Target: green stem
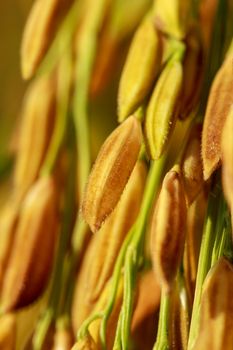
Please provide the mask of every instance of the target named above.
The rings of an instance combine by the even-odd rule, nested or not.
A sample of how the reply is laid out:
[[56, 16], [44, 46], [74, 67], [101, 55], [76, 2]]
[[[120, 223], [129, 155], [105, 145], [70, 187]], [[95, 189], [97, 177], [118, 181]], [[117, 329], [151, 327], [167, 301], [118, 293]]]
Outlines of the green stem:
[[232, 230], [231, 219], [229, 211], [227, 211], [225, 217], [225, 221], [224, 234], [223, 232], [224, 238], [224, 244], [222, 256], [223, 254], [228, 260], [233, 261], [233, 253], [232, 234]]
[[47, 335], [50, 327], [53, 320], [54, 314], [53, 310], [50, 308], [48, 308], [42, 318], [38, 323], [35, 332], [35, 336], [34, 334], [32, 342], [33, 344], [33, 350], [40, 350], [42, 349]]
[[166, 159], [166, 155], [164, 155], [158, 160], [152, 162], [149, 173], [144, 193], [141, 207], [139, 215], [137, 222], [136, 231], [134, 235], [133, 242], [136, 246], [140, 245], [140, 248], [143, 248], [147, 221], [153, 200], [158, 190], [162, 175], [164, 170], [164, 166]]
[[83, 246], [84, 243], [87, 235], [88, 230], [88, 226], [87, 225], [81, 217], [81, 215], [78, 215], [77, 219], [75, 224], [74, 231], [72, 238], [72, 245], [73, 253], [77, 259], [79, 257], [81, 252], [82, 252]]
[[124, 293], [123, 302], [124, 308], [121, 309], [122, 316], [120, 324], [121, 328], [121, 341], [123, 350], [127, 350], [129, 341], [130, 332], [131, 320], [133, 309], [134, 294], [134, 290], [136, 279], [136, 249], [130, 244], [127, 249], [125, 260], [124, 284]]
[[225, 201], [223, 193], [222, 193], [219, 205], [219, 206], [216, 229], [216, 238], [215, 240], [214, 247], [212, 255], [211, 266], [212, 266], [218, 261], [220, 257], [224, 255], [225, 256], [230, 260], [232, 260], [233, 256], [232, 245], [231, 228], [230, 217], [227, 207], [226, 201]]
[[213, 250], [212, 252], [211, 267], [217, 262], [219, 258], [223, 253], [223, 252], [225, 245], [226, 235], [226, 231], [224, 227], [225, 225], [225, 220], [226, 204], [222, 193], [219, 203], [219, 205], [217, 219], [215, 232], [215, 240]]
[[123, 314], [121, 311], [118, 319], [118, 323], [116, 331], [114, 343], [113, 348], [113, 350], [122, 350], [121, 339], [121, 328], [120, 326], [122, 322], [122, 318]]
[[129, 232], [122, 246], [115, 265], [114, 269], [110, 295], [107, 306], [104, 313], [104, 317], [101, 324], [100, 333], [100, 337], [103, 350], [104, 349], [106, 349], [106, 331], [107, 321], [110, 315], [113, 308], [118, 288], [120, 276], [121, 276], [121, 272], [124, 261], [124, 260], [126, 254], [127, 248], [134, 234], [135, 224]]
[[159, 321], [158, 329], [157, 338], [156, 342], [153, 348], [153, 350], [169, 350], [169, 322], [170, 302], [170, 297], [163, 292], [162, 292], [160, 308]]
[[199, 307], [201, 298], [202, 288], [203, 283], [209, 269], [211, 265], [211, 258], [215, 237], [215, 233], [216, 217], [217, 213], [220, 190], [221, 190], [219, 184], [217, 183], [214, 188], [213, 192], [210, 192], [207, 213], [203, 234], [200, 252], [198, 264], [198, 269], [197, 273], [196, 286], [194, 300], [192, 314], [190, 329], [188, 345], [188, 349], [192, 348], [198, 329], [199, 315]]
[[97, 49], [98, 35], [102, 25], [105, 12], [106, 0], [100, 0], [95, 2], [94, 1], [92, 7], [86, 16], [81, 32], [78, 43], [77, 52], [78, 61], [76, 67], [76, 75], [74, 96], [73, 100], [74, 120], [76, 131], [76, 135], [78, 159], [78, 187], [80, 198], [82, 194], [90, 171], [91, 161], [89, 135], [88, 112], [89, 90], [90, 82], [94, 64]]
[[90, 324], [94, 321], [98, 319], [101, 319], [103, 317], [103, 313], [102, 312], [98, 312], [96, 313], [95, 313], [89, 317], [89, 318], [85, 320], [82, 326], [79, 330], [78, 332], [78, 336], [76, 336], [80, 339], [84, 338], [88, 333], [88, 328]]

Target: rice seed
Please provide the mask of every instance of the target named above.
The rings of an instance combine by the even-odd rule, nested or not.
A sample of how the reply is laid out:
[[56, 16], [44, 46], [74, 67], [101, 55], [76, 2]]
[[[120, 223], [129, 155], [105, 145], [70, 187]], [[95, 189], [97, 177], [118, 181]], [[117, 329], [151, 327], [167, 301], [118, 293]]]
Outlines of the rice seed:
[[89, 225], [92, 231], [95, 232], [100, 228], [102, 224], [113, 210], [118, 202], [136, 162], [140, 149], [142, 137], [140, 122], [135, 117], [131, 116], [115, 130], [112, 133], [107, 139], [100, 150], [99, 154], [90, 174], [84, 195], [82, 206], [82, 213], [85, 220]]
[[175, 125], [178, 114], [179, 99], [182, 87], [183, 73], [182, 65], [179, 59], [172, 58], [167, 64], [159, 77], [152, 95], [146, 112], [145, 127], [145, 134], [150, 156], [153, 159], [158, 159], [164, 151], [168, 143], [172, 131]]
[[190, 307], [193, 303], [195, 290], [198, 263], [199, 251], [201, 243], [201, 239], [203, 230], [204, 221], [206, 213], [207, 203], [207, 195], [203, 189], [188, 209], [187, 216], [187, 222], [185, 247], [183, 260], [184, 272], [185, 283]]
[[222, 164], [222, 179], [224, 194], [229, 206], [233, 213], [233, 104], [227, 116], [226, 121], [223, 128], [221, 144]]
[[25, 97], [22, 112], [22, 117], [20, 134], [18, 155], [17, 156], [14, 174], [14, 185], [19, 196], [24, 195], [36, 179], [39, 173], [40, 167], [45, 157], [46, 152], [51, 136], [53, 128], [55, 116], [55, 107], [56, 103], [55, 92], [55, 85], [54, 78], [50, 76], [37, 79], [30, 87]]
[[[145, 13], [148, 9], [148, 0], [134, 0], [132, 1], [127, 1], [119, 3], [114, 3], [110, 8], [105, 22], [101, 31], [97, 55], [90, 88], [91, 96], [95, 96], [103, 91], [110, 83], [110, 79], [114, 79], [116, 71], [118, 72], [119, 68], [121, 68], [125, 60], [125, 55], [128, 48], [128, 40], [136, 30]], [[129, 19], [128, 13], [130, 13], [130, 17]]]
[[181, 177], [180, 170], [170, 170], [166, 175], [163, 181], [162, 186], [152, 218], [150, 231], [151, 237], [151, 251], [153, 267], [156, 276], [161, 286], [166, 292], [170, 291], [180, 263], [184, 247], [186, 219], [186, 207], [185, 194]]
[[54, 179], [50, 177], [43, 177], [37, 181], [28, 193], [22, 205], [19, 220], [15, 234], [15, 239], [8, 265], [5, 274], [1, 294], [1, 304], [2, 310], [7, 311], [14, 310], [27, 305], [34, 301], [41, 293], [44, 289], [51, 271], [56, 241], [58, 211], [57, 194]]
[[86, 277], [87, 281], [87, 289], [86, 294], [91, 303], [96, 300], [99, 296], [112, 273], [116, 259], [120, 250], [122, 244], [127, 233], [137, 217], [140, 207], [145, 183], [147, 170], [145, 164], [141, 161], [137, 162], [123, 193], [121, 198], [112, 214], [108, 218], [94, 238], [92, 243], [95, 247], [92, 258], [95, 260], [95, 264], [90, 264], [89, 270]]
[[74, 344], [74, 338], [71, 329], [67, 327], [68, 328], [64, 328], [64, 327], [62, 328], [58, 328], [55, 333], [54, 338], [54, 344], [52, 350], [69, 350], [71, 349], [73, 344]]
[[118, 107], [119, 121], [121, 122], [137, 109], [149, 93], [152, 87], [160, 67], [161, 55], [161, 45], [159, 36], [150, 17], [147, 17], [141, 24], [137, 30], [132, 41], [126, 61], [123, 70], [120, 81], [118, 97]]
[[182, 98], [179, 116], [179, 118], [183, 120], [190, 116], [190, 114], [194, 111], [198, 104], [202, 85], [204, 69], [204, 61], [202, 44], [199, 36], [198, 28], [193, 27], [188, 34], [186, 41], [186, 50], [184, 58], [183, 67], [184, 72], [183, 74], [184, 78], [183, 83]]
[[185, 38], [187, 32], [187, 28], [190, 20], [191, 2], [186, 0], [154, 0], [154, 12], [156, 24], [159, 29], [163, 32], [175, 38], [180, 40]]
[[0, 317], [0, 348], [3, 350], [15, 350], [16, 344], [16, 315], [14, 314], [6, 314]]
[[138, 296], [136, 302], [135, 308], [133, 314], [131, 326], [131, 332], [133, 333], [137, 328], [142, 323], [159, 308], [160, 300], [160, 295], [161, 293], [160, 286], [154, 274], [153, 270], [147, 270], [143, 275], [139, 277], [138, 286]]
[[204, 184], [202, 163], [201, 152], [201, 142], [202, 124], [195, 124], [192, 128], [186, 144], [183, 153], [180, 166], [181, 166], [181, 170], [184, 183], [184, 186], [188, 205], [190, 205], [195, 199], [201, 190]]
[[222, 66], [219, 70], [215, 78], [210, 91], [204, 121], [202, 139], [202, 153], [204, 173], [204, 179], [208, 180], [212, 174], [219, 166], [221, 162], [221, 140], [223, 127], [230, 109], [233, 104], [233, 97], [232, 93], [233, 89], [233, 80], [232, 63], [233, 55], [231, 51], [227, 56]]
[[100, 350], [96, 343], [94, 341], [90, 334], [85, 334], [87, 335], [83, 338], [78, 340], [74, 346], [73, 346], [71, 350]]
[[233, 321], [232, 316], [233, 310], [232, 287], [233, 289], [233, 268], [231, 263], [225, 258], [220, 258], [220, 259], [208, 274], [204, 283], [203, 288], [200, 310], [200, 326], [196, 341], [192, 350], [207, 349], [207, 348], [215, 350], [221, 349], [228, 350], [232, 350], [233, 336]]
[[13, 200], [11, 200], [6, 206], [1, 214], [0, 221], [1, 222], [0, 229], [0, 288], [2, 284], [10, 254], [12, 245], [13, 245], [15, 233], [15, 229], [17, 224], [19, 213], [19, 205]]
[[69, 8], [74, 1], [72, 0], [36, 0], [33, 5], [26, 24], [23, 35], [21, 49], [21, 66], [22, 74], [24, 79], [30, 79], [35, 73], [39, 65], [43, 59], [53, 40], [60, 24], [64, 18]]
[[184, 289], [178, 285], [177, 280], [172, 290], [171, 296], [169, 316], [169, 342], [174, 350], [175, 349], [183, 350], [187, 349], [187, 346], [189, 327], [188, 311], [184, 304]]

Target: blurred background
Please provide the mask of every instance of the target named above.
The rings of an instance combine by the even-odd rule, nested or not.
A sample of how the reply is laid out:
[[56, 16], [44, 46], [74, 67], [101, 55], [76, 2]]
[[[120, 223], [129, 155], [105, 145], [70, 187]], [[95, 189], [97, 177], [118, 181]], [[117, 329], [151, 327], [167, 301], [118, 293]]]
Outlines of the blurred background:
[[17, 134], [16, 130], [18, 129], [21, 103], [26, 86], [21, 77], [20, 68], [20, 45], [24, 24], [28, 13], [32, 3], [32, 0], [11, 0], [7, 1], [0, 1], [0, 12], [1, 16], [0, 25], [0, 51], [1, 55], [0, 62], [0, 175], [1, 179], [0, 186], [0, 207], [4, 204], [5, 200], [8, 195], [11, 184], [11, 177], [9, 176], [13, 163], [13, 155], [15, 151], [17, 142]]
[[20, 42], [22, 34], [24, 22], [32, 2], [31, 0], [10, 0], [8, 1], [0, 1], [0, 8], [1, 17], [0, 26], [0, 50], [1, 54], [0, 67], [0, 121], [1, 125], [0, 130], [0, 153], [1, 157], [5, 155], [6, 149], [9, 145], [12, 134], [12, 130], [18, 119], [21, 101], [25, 87], [20, 74]]

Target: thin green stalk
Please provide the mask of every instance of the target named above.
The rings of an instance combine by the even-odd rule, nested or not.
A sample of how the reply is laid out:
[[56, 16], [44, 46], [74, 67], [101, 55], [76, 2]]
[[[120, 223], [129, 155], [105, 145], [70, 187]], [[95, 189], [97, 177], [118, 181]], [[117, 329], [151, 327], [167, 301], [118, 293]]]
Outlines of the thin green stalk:
[[136, 224], [137, 223], [135, 223], [129, 232], [125, 240], [124, 241], [117, 259], [114, 269], [110, 294], [107, 306], [104, 313], [104, 317], [101, 324], [100, 333], [101, 344], [103, 349], [106, 349], [106, 327], [108, 319], [112, 311], [114, 305], [117, 292], [120, 278], [124, 261], [127, 251], [127, 249], [133, 236], [135, 230]]
[[194, 299], [190, 329], [188, 345], [188, 349], [191, 349], [198, 329], [199, 315], [199, 308], [201, 297], [202, 290], [202, 286], [209, 269], [211, 266], [211, 258], [215, 237], [215, 232], [216, 219], [219, 201], [219, 197], [221, 189], [218, 183], [214, 186], [214, 190], [210, 192], [207, 212], [206, 219], [204, 227], [202, 240], [199, 258], [198, 265], [198, 269], [197, 273], [195, 294]]
[[170, 302], [170, 297], [162, 291], [161, 302], [160, 306], [159, 323], [158, 328], [157, 339], [155, 344], [153, 348], [153, 350], [169, 350], [169, 322]]
[[[164, 156], [159, 160], [153, 162], [151, 166], [144, 194], [141, 208], [140, 213], [138, 219], [136, 223], [135, 230], [132, 240], [130, 244], [132, 254], [131, 258], [125, 261], [125, 270], [126, 278], [124, 288], [124, 294], [125, 296], [123, 300], [122, 310], [121, 327], [122, 331], [121, 336], [122, 349], [128, 349], [129, 336], [130, 330], [130, 326], [132, 313], [133, 297], [133, 293], [132, 293], [134, 286], [132, 283], [135, 283], [135, 278], [137, 271], [138, 267], [138, 263], [142, 254], [144, 248], [146, 228], [148, 218], [153, 200], [158, 190], [159, 185], [164, 167], [166, 156]], [[133, 279], [128, 278], [127, 271], [129, 271], [133, 277]]]
[[232, 260], [233, 256], [232, 243], [232, 237], [231, 226], [230, 217], [226, 202], [222, 192], [222, 195], [220, 201], [219, 209], [216, 228], [216, 237], [214, 247], [212, 254], [212, 258], [211, 265], [212, 266], [218, 261], [221, 256], [225, 256], [230, 260]]
[[[111, 283], [109, 296], [108, 303], [105, 309], [101, 314], [102, 314], [102, 320], [100, 330], [100, 338], [103, 350], [104, 349], [106, 348], [106, 327], [107, 321], [112, 310], [114, 305], [115, 299], [117, 293], [121, 271], [123, 264], [128, 245], [131, 239], [134, 232], [134, 226], [133, 226], [127, 235], [122, 246], [115, 265], [113, 274], [112, 279], [110, 282]], [[81, 326], [79, 330], [79, 334], [87, 334], [89, 325], [90, 325], [93, 319], [93, 318], [97, 317], [98, 319], [99, 312], [90, 315]]]
[[88, 328], [90, 324], [94, 321], [98, 319], [101, 319], [103, 316], [103, 312], [98, 312], [93, 314], [89, 317], [89, 318], [85, 320], [82, 326], [79, 330], [78, 332], [78, 336], [76, 336], [80, 339], [84, 338], [88, 333]]
[[117, 292], [123, 264], [127, 248], [132, 238], [134, 233], [135, 225], [134, 225], [129, 232], [122, 246], [115, 265], [112, 279], [111, 286], [110, 294], [107, 306], [104, 312], [104, 317], [103, 317], [100, 329], [100, 334], [101, 344], [103, 349], [106, 349], [106, 329], [107, 321], [112, 311], [114, 304]]
[[[141, 207], [139, 215], [137, 222], [136, 233], [134, 234], [133, 243], [136, 246], [140, 246], [142, 249], [144, 245], [145, 231], [147, 222], [152, 203], [158, 190], [162, 175], [164, 170], [164, 166], [166, 159], [166, 153], [158, 160], [151, 163], [149, 174], [144, 193]], [[142, 252], [139, 250], [140, 254]]]
[[33, 342], [33, 350], [40, 350], [42, 349], [47, 335], [50, 327], [53, 320], [54, 314], [52, 309], [50, 308], [48, 308], [45, 312], [45, 313], [39, 321], [36, 328], [35, 333], [35, 334], [33, 337], [32, 344]]
[[223, 249], [224, 251], [226, 237], [225, 222], [226, 204], [222, 193], [219, 203], [218, 214], [219, 215], [217, 215], [215, 239], [213, 250], [212, 252], [211, 267], [218, 261], [219, 257], [223, 254]]
[[121, 309], [122, 316], [120, 324], [121, 328], [121, 341], [123, 350], [127, 350], [128, 348], [130, 334], [131, 320], [133, 309], [134, 294], [134, 290], [136, 279], [136, 269], [135, 267], [137, 263], [136, 255], [137, 253], [135, 247], [131, 245], [128, 246], [125, 259], [124, 283], [124, 293], [123, 302], [124, 308]]
[[78, 159], [78, 186], [79, 194], [81, 197], [90, 171], [91, 162], [91, 158], [89, 136], [88, 109], [89, 95], [89, 87], [95, 59], [98, 39], [98, 34], [102, 25], [105, 12], [106, 0], [100, 0], [95, 2], [94, 1], [92, 7], [86, 16], [83, 26], [81, 29], [81, 33], [78, 41], [77, 52], [78, 61], [76, 65], [75, 80], [76, 85], [73, 100], [74, 120], [76, 131], [76, 135]]
[[228, 260], [233, 261], [233, 249], [232, 236], [232, 232], [231, 217], [229, 211], [227, 211], [225, 218], [226, 219], [225, 223], [224, 232], [224, 246], [222, 255], [224, 255]]
[[[203, 283], [209, 269], [218, 261], [221, 256], [225, 255], [229, 258], [228, 254], [230, 251], [230, 258], [232, 258], [232, 251], [231, 230], [229, 224], [229, 220], [228, 216], [227, 207], [223, 194], [219, 185], [217, 183], [216, 188], [216, 197], [210, 199], [209, 207], [213, 207], [212, 208], [211, 212], [207, 213], [207, 223], [208, 221], [208, 214], [210, 219], [212, 218], [211, 230], [208, 230], [207, 224], [204, 232], [206, 240], [203, 236], [200, 255], [197, 275], [197, 279], [191, 325], [190, 330], [189, 341], [189, 345], [188, 349], [191, 349], [194, 342], [196, 334], [198, 330], [199, 314], [199, 308]], [[203, 264], [203, 269], [201, 269], [201, 264]], [[215, 222], [213, 219], [215, 216]]]
[[73, 254], [75, 257], [75, 259], [79, 257], [81, 252], [82, 252], [83, 245], [85, 241], [87, 234], [88, 229], [87, 225], [81, 217], [81, 215], [78, 215], [77, 219], [75, 224], [74, 231], [72, 238], [72, 246]]
[[113, 348], [113, 350], [120, 350], [122, 349], [121, 342], [121, 328], [120, 326], [122, 322], [122, 318], [123, 314], [121, 311], [118, 319], [118, 325], [116, 331], [114, 343]]

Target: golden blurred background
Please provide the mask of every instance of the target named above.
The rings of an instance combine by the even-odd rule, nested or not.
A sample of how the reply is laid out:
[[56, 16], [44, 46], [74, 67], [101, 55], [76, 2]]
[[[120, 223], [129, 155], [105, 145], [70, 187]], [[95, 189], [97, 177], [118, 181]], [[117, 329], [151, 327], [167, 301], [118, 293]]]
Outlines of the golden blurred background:
[[9, 1], [0, 1], [0, 11], [1, 15], [0, 26], [0, 50], [1, 54], [0, 75], [1, 79], [0, 90], [0, 121], [1, 125], [0, 132], [0, 155], [4, 156], [9, 144], [14, 126], [17, 121], [19, 113], [21, 101], [25, 85], [21, 77], [20, 70], [20, 44], [24, 23], [32, 1], [30, 0], [9, 0]]

